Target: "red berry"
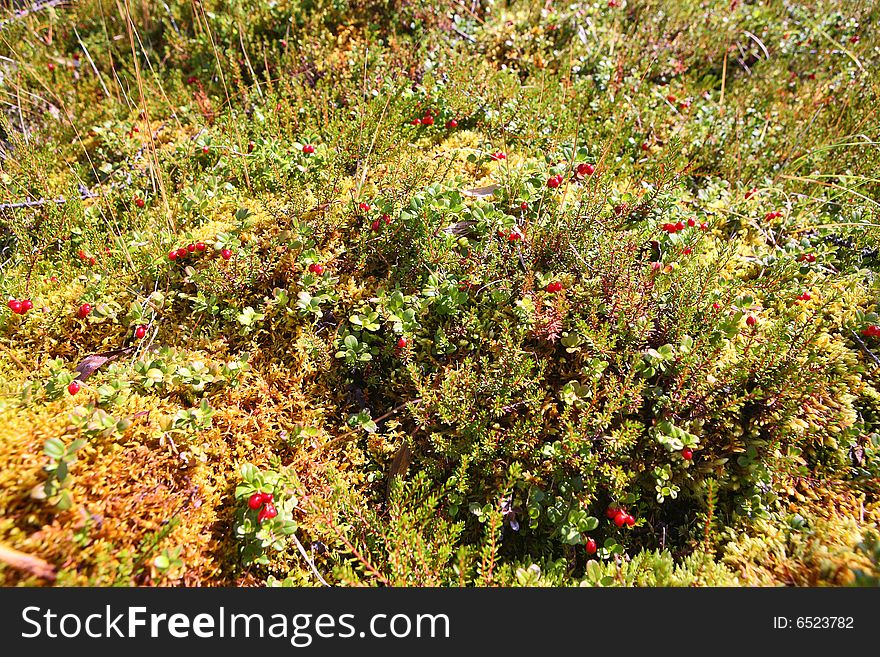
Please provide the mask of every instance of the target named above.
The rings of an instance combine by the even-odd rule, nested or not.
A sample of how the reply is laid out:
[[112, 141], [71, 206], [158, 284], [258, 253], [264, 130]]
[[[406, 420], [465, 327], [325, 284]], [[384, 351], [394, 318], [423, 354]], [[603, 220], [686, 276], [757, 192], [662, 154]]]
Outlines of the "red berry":
[[138, 208], [144, 208], [145, 206], [145, 202], [143, 198], [139, 197], [135, 199], [135, 203]]
[[582, 163], [577, 166], [577, 173], [582, 176], [589, 176], [593, 174], [595, 170], [595, 168], [592, 164], [588, 163]]
[[421, 120], [422, 125], [425, 125], [429, 126], [434, 124], [434, 118], [430, 114], [426, 114]]
[[679, 221], [675, 224], [675, 228], [676, 232], [682, 230], [686, 227], [685, 226], [684, 222], [680, 221]]
[[521, 233], [517, 230], [512, 230], [514, 231], [511, 231], [507, 238], [509, 242], [512, 242], [517, 241], [522, 239], [522, 237]]
[[384, 214], [381, 216], [381, 220], [387, 225], [391, 223], [391, 218], [388, 214]]
[[506, 159], [506, 155], [504, 152], [498, 151], [491, 154], [490, 157], [493, 160], [498, 161]]
[[412, 126], [413, 125], [417, 125], [415, 126], [421, 125], [422, 121], [420, 120], [422, 119], [416, 118], [411, 121]]
[[89, 258], [89, 264], [91, 265], [95, 265], [96, 263], [96, 259], [94, 256]]
[[652, 262], [651, 263], [651, 268], [652, 272], [657, 272], [661, 270], [663, 265], [662, 266], [662, 262], [656, 261]]
[[640, 146], [641, 150], [644, 151], [648, 151], [650, 148], [650, 146], [648, 142], [643, 142]]
[[33, 304], [30, 299], [26, 299], [21, 301], [21, 314], [25, 314], [25, 313], [33, 308]]
[[801, 295], [797, 297], [797, 300], [802, 301], [808, 301], [812, 298], [808, 291], [804, 291]]
[[47, 67], [50, 72], [54, 71], [55, 67], [55, 64], [51, 62], [50, 61], [47, 65]]
[[277, 510], [272, 502], [267, 502], [259, 513], [258, 516], [258, 521], [263, 522], [264, 520], [271, 519], [277, 516]]
[[251, 510], [257, 510], [264, 504], [265, 500], [265, 494], [261, 492], [255, 492], [249, 497], [248, 501], [248, 505]]
[[315, 149], [313, 145], [309, 144], [305, 144], [302, 148], [302, 152], [307, 155], [310, 154], [314, 153]]
[[364, 212], [368, 212], [371, 208], [371, 206], [365, 202], [361, 202], [358, 206], [360, 210]]
[[545, 287], [546, 291], [550, 293], [554, 293], [558, 292], [562, 290], [562, 285], [560, 281], [555, 281], [550, 283]]
[[177, 259], [177, 254], [176, 250], [171, 250], [168, 254], [168, 259], [172, 261], [173, 261]]
[[220, 253], [221, 257], [225, 260], [229, 260], [232, 256], [232, 254], [231, 250], [227, 249], [222, 249]]
[[68, 385], [67, 389], [70, 395], [76, 395], [80, 389], [80, 385], [77, 381], [73, 381]]
[[89, 303], [84, 303], [79, 307], [78, 312], [78, 317], [83, 318], [90, 314], [92, 307]]
[[523, 211], [527, 211], [529, 207], [527, 202], [525, 201], [523, 201], [520, 205], [521, 210]]
[[53, 275], [49, 277], [49, 281], [53, 283], [55, 283], [58, 281], [58, 277], [55, 275]]
[[397, 342], [397, 348], [402, 350], [403, 349], [407, 346], [407, 341], [405, 337], [400, 337], [398, 341]]
[[627, 521], [628, 515], [622, 509], [618, 509], [613, 519], [614, 524], [618, 527], [622, 527]]
[[197, 242], [195, 245], [196, 250], [200, 252], [202, 252], [206, 250], [206, 244], [203, 242]]
[[181, 247], [177, 249], [176, 253], [178, 258], [184, 258], [187, 254], [187, 249], [183, 247]]
[[686, 255], [690, 255], [694, 252], [693, 251], [692, 247], [687, 247], [683, 249], [683, 254]]
[[585, 542], [585, 549], [587, 554], [591, 555], [597, 553], [597, 545], [596, 541], [592, 537], [588, 537]]
[[699, 229], [702, 231], [708, 231], [709, 227], [707, 223], [704, 222], [699, 225]]
[[447, 121], [446, 126], [447, 129], [453, 129], [457, 127], [458, 123], [455, 119], [451, 119]]
[[374, 220], [371, 224], [371, 229], [372, 231], [377, 232], [380, 230], [381, 224], [380, 220], [376, 219], [378, 220]]
[[10, 299], [7, 304], [7, 305], [12, 312], [16, 314], [22, 314], [22, 302], [14, 299]]
[[548, 179], [546, 184], [550, 188], [555, 188], [559, 187], [562, 181], [560, 177], [556, 176], [553, 176]]
[[195, 252], [196, 248], [195, 244], [191, 243], [186, 246], [188, 252], [191, 253]]
[[612, 506], [609, 506], [606, 511], [606, 517], [609, 519], [613, 519], [617, 514], [620, 508]]
[[689, 218], [687, 221], [687, 225], [690, 227], [694, 227], [696, 225], [696, 221], [692, 218]]
[[850, 37], [849, 40], [852, 43], [857, 43], [860, 41], [860, 37], [858, 35], [854, 35]]
[[685, 448], [681, 450], [681, 455], [684, 460], [689, 461], [691, 460], [693, 456], [693, 452], [690, 448]]
[[752, 188], [746, 192], [745, 197], [746, 200], [750, 199], [757, 193], [758, 189], [754, 187]]
[[749, 315], [746, 320], [746, 324], [751, 327], [753, 327], [757, 322], [756, 318], [754, 316], [750, 315]]
[[137, 339], [141, 339], [145, 337], [147, 331], [146, 326], [140, 325], [136, 327], [134, 334]]
[[721, 305], [719, 303], [715, 302], [713, 302], [712, 307], [713, 310], [717, 312], [718, 311], [721, 309]]
[[202, 147], [202, 153], [204, 154], [208, 154], [210, 150], [208, 146], [206, 145]]
[[632, 515], [626, 514], [624, 521], [627, 526], [631, 527], [635, 525], [635, 519]]
[[671, 94], [666, 97], [666, 99], [671, 103], [675, 103], [676, 99], [676, 96]]

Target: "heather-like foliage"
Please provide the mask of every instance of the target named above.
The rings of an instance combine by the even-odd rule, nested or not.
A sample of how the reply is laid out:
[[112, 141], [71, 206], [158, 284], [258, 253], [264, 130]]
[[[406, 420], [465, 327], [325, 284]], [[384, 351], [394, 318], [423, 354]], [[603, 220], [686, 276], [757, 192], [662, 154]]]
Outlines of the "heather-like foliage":
[[[479, 2], [471, 4], [341, 1], [107, 3], [87, 0], [8, 18], [0, 32], [0, 182], [0, 290], [9, 301], [0, 318], [0, 542], [49, 561], [62, 584], [190, 584], [452, 586], [665, 586], [877, 583], [880, 320], [877, 303], [880, 137], [877, 127], [880, 8], [822, 0], [797, 2]], [[0, 582], [38, 584], [37, 577], [0, 565]]]

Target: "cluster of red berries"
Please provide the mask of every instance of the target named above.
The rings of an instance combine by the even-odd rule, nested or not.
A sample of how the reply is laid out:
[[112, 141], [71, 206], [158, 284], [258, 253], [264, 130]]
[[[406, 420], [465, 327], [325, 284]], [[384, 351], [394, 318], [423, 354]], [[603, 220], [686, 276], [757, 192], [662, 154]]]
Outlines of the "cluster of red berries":
[[302, 152], [307, 155], [313, 154], [315, 152], [315, 148], [314, 145], [310, 144], [306, 144], [302, 146]]
[[23, 315], [33, 308], [33, 302], [29, 299], [19, 300], [12, 298], [7, 301], [8, 307], [13, 313]]
[[523, 235], [518, 227], [515, 227], [507, 233], [503, 230], [499, 229], [497, 233], [498, 237], [504, 239], [506, 238], [508, 242], [522, 241]]
[[86, 253], [84, 250], [80, 249], [78, 252], [78, 256], [80, 260], [87, 261], [91, 265], [96, 265], [96, 258]]
[[[168, 259], [172, 261], [181, 260], [193, 253], [202, 253], [207, 250], [207, 245], [203, 242], [198, 242], [196, 243], [191, 243], [186, 246], [171, 250], [168, 254]], [[229, 260], [232, 256], [232, 251], [228, 247], [220, 250], [221, 257], [225, 260]]]
[[[387, 214], [382, 214], [380, 218], [376, 219], [371, 222], [371, 229], [373, 232], [377, 232], [380, 230], [383, 223], [387, 225], [391, 223], [391, 217]], [[369, 206], [366, 207], [369, 208]]]
[[805, 291], [795, 299], [799, 301], [808, 301], [812, 298], [808, 291]]
[[[687, 227], [693, 227], [697, 226], [696, 220], [690, 217], [687, 222], [679, 221], [675, 223], [668, 222], [661, 225], [661, 229], [665, 232], [672, 234], [682, 231]], [[703, 222], [699, 224], [699, 229], [704, 232], [708, 230], [709, 227], [707, 223]]]
[[323, 274], [326, 268], [321, 264], [317, 263], [313, 263], [308, 266], [308, 271], [319, 276]]
[[606, 517], [614, 523], [619, 528], [625, 525], [631, 527], [635, 525], [635, 518], [631, 515], [623, 508], [619, 507], [609, 506], [606, 512]]
[[862, 335], [869, 337], [880, 337], [880, 326], [871, 324], [866, 327], [866, 328], [861, 331]]
[[504, 152], [500, 151], [496, 151], [496, 152], [491, 153], [489, 157], [494, 161], [506, 160], [506, 155]]
[[576, 168], [577, 174], [582, 177], [591, 176], [595, 171], [595, 166], [589, 163], [580, 163]]
[[811, 253], [809, 254], [801, 254], [797, 257], [797, 261], [801, 262], [816, 263], [816, 256]]
[[261, 524], [265, 520], [273, 518], [277, 516], [277, 510], [274, 504], [274, 497], [272, 493], [256, 492], [248, 498], [248, 507], [252, 510], [259, 510], [258, 516], [258, 520]]
[[770, 221], [779, 218], [783, 216], [783, 213], [780, 211], [772, 211], [767, 213], [764, 217], [765, 221]]
[[547, 186], [552, 189], [558, 188], [562, 184], [563, 180], [563, 174], [557, 174], [550, 177], [547, 181]]
[[562, 282], [555, 281], [548, 284], [544, 289], [549, 293], [555, 293], [560, 292], [563, 288]]

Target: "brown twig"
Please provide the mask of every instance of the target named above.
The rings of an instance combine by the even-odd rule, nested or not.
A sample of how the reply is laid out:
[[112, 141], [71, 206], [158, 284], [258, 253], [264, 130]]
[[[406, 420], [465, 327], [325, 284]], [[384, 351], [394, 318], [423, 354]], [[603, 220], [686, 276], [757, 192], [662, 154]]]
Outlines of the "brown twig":
[[19, 551], [4, 545], [0, 545], [0, 561], [15, 569], [27, 572], [39, 578], [54, 581], [56, 577], [56, 572], [55, 567], [42, 559]]

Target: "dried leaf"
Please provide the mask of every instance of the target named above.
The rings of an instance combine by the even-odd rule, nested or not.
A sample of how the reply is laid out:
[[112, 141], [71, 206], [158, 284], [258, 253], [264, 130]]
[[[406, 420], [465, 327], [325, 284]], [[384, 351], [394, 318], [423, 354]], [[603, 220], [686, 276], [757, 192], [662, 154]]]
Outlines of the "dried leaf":
[[397, 452], [390, 466], [388, 480], [386, 488], [386, 499], [390, 494], [391, 485], [394, 479], [399, 476], [405, 476], [411, 461], [412, 454], [408, 445], [404, 443]]
[[461, 194], [465, 196], [481, 198], [488, 197], [494, 194], [494, 192], [498, 189], [499, 185], [497, 184], [493, 184], [487, 186], [469, 189], [465, 189], [461, 190]]
[[470, 233], [472, 227], [477, 223], [472, 220], [467, 220], [465, 221], [461, 221], [451, 225], [443, 229], [443, 232], [450, 234], [461, 235]]
[[105, 364], [125, 354], [131, 353], [135, 347], [127, 347], [122, 349], [113, 350], [97, 354], [92, 354], [84, 358], [73, 370], [78, 373], [76, 378], [82, 381], [87, 380], [94, 372]]

